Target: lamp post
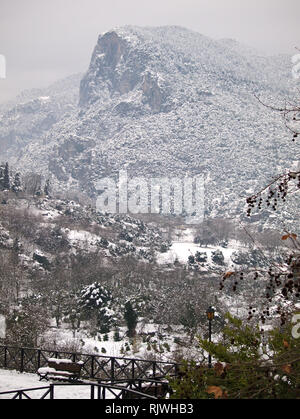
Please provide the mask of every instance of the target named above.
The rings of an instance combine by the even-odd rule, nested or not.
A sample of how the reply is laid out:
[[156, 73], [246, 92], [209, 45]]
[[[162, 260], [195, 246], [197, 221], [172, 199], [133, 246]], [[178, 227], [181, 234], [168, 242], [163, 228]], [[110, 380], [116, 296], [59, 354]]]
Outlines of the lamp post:
[[[207, 312], [206, 312], [209, 323], [209, 341], [211, 344], [212, 326], [212, 321], [214, 318], [215, 311], [211, 305], [207, 310]], [[211, 355], [209, 352], [208, 363], [208, 367], [211, 368], [212, 366], [212, 362]]]

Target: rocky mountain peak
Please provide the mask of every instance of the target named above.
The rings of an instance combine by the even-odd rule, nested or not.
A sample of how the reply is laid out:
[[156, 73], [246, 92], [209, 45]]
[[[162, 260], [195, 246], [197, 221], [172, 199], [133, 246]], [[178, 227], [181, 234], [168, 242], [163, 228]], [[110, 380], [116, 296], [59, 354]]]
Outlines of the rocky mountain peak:
[[[0, 143], [6, 151], [0, 154], [18, 169], [35, 171], [53, 179], [53, 183], [60, 189], [79, 189], [92, 197], [96, 196], [95, 183], [101, 177], [113, 176], [125, 167], [129, 167], [129, 176], [164, 177], [192, 176], [202, 174], [206, 177], [206, 208], [211, 217], [239, 213], [246, 191], [256, 189], [258, 180], [262, 183], [286, 166], [295, 152], [294, 146], [288, 142], [284, 125], [278, 117], [259, 104], [255, 96], [261, 97], [265, 102], [274, 105], [274, 98], [286, 100], [294, 89], [289, 57], [262, 56], [235, 42], [224, 40], [217, 41], [183, 28], [171, 26], [158, 28], [125, 26], [100, 35], [91, 58], [90, 65], [80, 84], [79, 107], [70, 100], [64, 114], [57, 111], [56, 98], [53, 94], [38, 93], [40, 97], [51, 96], [49, 101], [42, 101], [33, 114], [24, 113], [21, 108], [13, 107], [0, 117]], [[47, 118], [50, 105], [57, 117], [51, 125]], [[272, 155], [272, 164], [264, 158]]]
[[[129, 27], [120, 28], [115, 31], [108, 32], [99, 36], [98, 41], [93, 53], [89, 69], [81, 82], [79, 106], [84, 107], [89, 106], [95, 102], [103, 100], [106, 97], [122, 96], [132, 92], [140, 93], [142, 103], [149, 105], [153, 113], [157, 113], [161, 110], [161, 106], [163, 99], [163, 93], [160, 87], [155, 73], [150, 71], [153, 60], [151, 53], [155, 47], [155, 43], [146, 40], [140, 28]], [[126, 106], [122, 103], [117, 109], [123, 111]]]
[[[80, 91], [80, 106], [86, 106], [102, 98], [104, 92], [108, 93], [110, 96], [116, 93], [123, 94], [127, 93], [133, 89], [139, 80], [138, 68], [136, 69], [132, 66], [127, 67], [129, 59], [130, 49], [127, 42], [114, 31], [105, 34], [99, 37], [98, 41], [93, 53], [89, 69], [87, 73], [81, 82]], [[122, 71], [119, 65], [122, 60], [123, 62], [124, 71]]]

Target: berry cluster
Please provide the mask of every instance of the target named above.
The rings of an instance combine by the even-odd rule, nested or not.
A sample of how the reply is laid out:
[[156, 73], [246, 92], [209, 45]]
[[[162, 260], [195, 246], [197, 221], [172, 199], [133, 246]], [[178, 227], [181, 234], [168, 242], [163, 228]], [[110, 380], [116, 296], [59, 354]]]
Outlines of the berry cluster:
[[220, 290], [223, 290], [225, 285], [224, 284], [226, 279], [230, 277], [233, 277], [234, 279], [233, 286], [232, 290], [235, 292], [239, 283], [239, 279], [241, 282], [244, 278], [244, 272], [239, 272], [241, 273], [235, 272], [230, 272], [224, 275], [223, 276], [220, 283]]
[[263, 202], [264, 200], [267, 207], [275, 211], [277, 210], [279, 200], [286, 203], [286, 197], [288, 193], [291, 180], [296, 182], [296, 187], [300, 190], [300, 172], [289, 172], [278, 177], [266, 188], [254, 195], [246, 199], [248, 207], [247, 212], [247, 216], [250, 217], [253, 209], [256, 205], [258, 210], [261, 210]]

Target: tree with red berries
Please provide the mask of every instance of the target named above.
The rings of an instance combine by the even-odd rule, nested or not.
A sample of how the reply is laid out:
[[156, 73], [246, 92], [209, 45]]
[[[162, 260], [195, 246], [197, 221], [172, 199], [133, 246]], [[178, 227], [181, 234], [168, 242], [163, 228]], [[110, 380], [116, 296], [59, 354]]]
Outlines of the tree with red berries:
[[[300, 293], [300, 242], [297, 234], [291, 231], [284, 231], [282, 234], [282, 242], [289, 245], [284, 255], [282, 264], [277, 261], [268, 260], [268, 269], [259, 268], [261, 269], [250, 268], [246, 271], [237, 272], [237, 271], [224, 273], [220, 285], [220, 289], [223, 289], [228, 280], [233, 281], [233, 290], [236, 291], [239, 284], [244, 279], [253, 279], [255, 282], [260, 280], [267, 282], [265, 287], [264, 296], [266, 300], [263, 310], [258, 310], [253, 307], [249, 307], [249, 320], [252, 319], [255, 313], [259, 313], [261, 322], [264, 324], [267, 318], [275, 315], [280, 316], [282, 327], [296, 310], [295, 304], [299, 301]], [[247, 214], [249, 218], [254, 210], [260, 211], [263, 207], [276, 211], [280, 201], [287, 202], [289, 195], [294, 195], [298, 193], [300, 189], [300, 170], [288, 170], [278, 175], [256, 193], [247, 198]], [[292, 135], [292, 142], [296, 141], [300, 133], [300, 106], [293, 104], [287, 104], [281, 108], [267, 106], [282, 115], [285, 125]], [[275, 301], [277, 305], [275, 311], [268, 306]], [[251, 237], [254, 243], [255, 238]]]

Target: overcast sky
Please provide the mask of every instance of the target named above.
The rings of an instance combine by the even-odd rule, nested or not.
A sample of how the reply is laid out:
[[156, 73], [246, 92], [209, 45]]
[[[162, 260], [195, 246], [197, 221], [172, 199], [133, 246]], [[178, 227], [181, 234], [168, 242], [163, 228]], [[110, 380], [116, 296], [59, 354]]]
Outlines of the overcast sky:
[[180, 25], [216, 39], [223, 38], [232, 38], [249, 45], [273, 53], [296, 53], [295, 46], [300, 47], [300, 32], [299, 28], [300, 0], [0, 0], [0, 53], [6, 57], [7, 65], [7, 79], [0, 79], [0, 102], [10, 99], [22, 90], [34, 87], [43, 87], [62, 77], [86, 70], [99, 34], [118, 26], [128, 24], [143, 26]]

